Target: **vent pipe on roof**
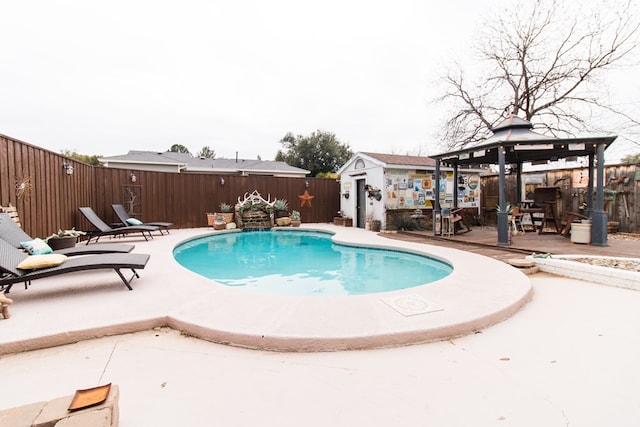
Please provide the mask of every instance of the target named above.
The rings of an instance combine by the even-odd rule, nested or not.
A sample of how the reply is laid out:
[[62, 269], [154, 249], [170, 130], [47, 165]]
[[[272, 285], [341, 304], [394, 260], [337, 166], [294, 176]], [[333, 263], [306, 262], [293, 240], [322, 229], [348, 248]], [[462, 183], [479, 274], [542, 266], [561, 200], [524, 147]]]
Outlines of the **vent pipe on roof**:
[[236, 151], [236, 157], [235, 160], [237, 164], [238, 161], [238, 151]]

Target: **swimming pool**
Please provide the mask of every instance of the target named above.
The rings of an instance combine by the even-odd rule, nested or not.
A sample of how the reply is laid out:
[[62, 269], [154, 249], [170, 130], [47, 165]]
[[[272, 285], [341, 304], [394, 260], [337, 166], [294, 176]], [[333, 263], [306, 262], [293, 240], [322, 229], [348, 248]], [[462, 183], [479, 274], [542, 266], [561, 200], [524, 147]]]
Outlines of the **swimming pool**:
[[312, 231], [256, 231], [227, 233], [200, 238], [184, 243], [174, 249], [174, 259], [186, 268], [222, 284], [258, 292], [283, 295], [357, 295], [393, 291], [422, 285], [439, 280], [449, 275], [453, 269], [449, 264], [429, 257], [401, 251], [335, 244], [331, 240], [331, 234]]

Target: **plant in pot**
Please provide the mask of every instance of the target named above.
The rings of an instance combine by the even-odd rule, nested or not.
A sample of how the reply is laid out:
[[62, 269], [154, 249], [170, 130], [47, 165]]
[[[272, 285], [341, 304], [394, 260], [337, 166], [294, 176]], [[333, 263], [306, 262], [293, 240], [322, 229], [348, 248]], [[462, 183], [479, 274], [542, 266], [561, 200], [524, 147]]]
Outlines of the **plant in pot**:
[[225, 220], [221, 214], [217, 214], [213, 223], [213, 228], [216, 230], [223, 230], [226, 228], [226, 224]]
[[370, 214], [366, 216], [365, 229], [370, 231], [379, 232], [381, 228], [381, 222], [382, 221], [373, 219], [373, 216], [374, 215]]
[[45, 239], [45, 242], [54, 250], [55, 250], [73, 247], [76, 245], [78, 237], [86, 234], [85, 232], [76, 230], [73, 228], [68, 230], [64, 230], [60, 229], [58, 232], [54, 233]]
[[220, 216], [224, 219], [225, 223], [229, 223], [233, 222], [234, 218], [234, 214], [232, 209], [233, 209], [231, 205], [226, 203], [222, 203], [219, 205], [220, 211], [216, 215]]
[[208, 212], [206, 213], [207, 219], [207, 225], [212, 227], [216, 218], [216, 214], [212, 212]]
[[295, 227], [299, 227], [301, 223], [301, 221], [300, 212], [295, 210], [293, 211], [292, 211], [290, 216], [291, 220], [291, 225]]
[[288, 205], [287, 200], [283, 199], [276, 199], [273, 204], [273, 208], [275, 212], [275, 222], [277, 226], [288, 226], [291, 224], [291, 220], [288, 214]]
[[275, 218], [289, 217], [288, 216], [288, 203], [286, 199], [276, 199], [273, 204], [273, 206], [275, 213]]

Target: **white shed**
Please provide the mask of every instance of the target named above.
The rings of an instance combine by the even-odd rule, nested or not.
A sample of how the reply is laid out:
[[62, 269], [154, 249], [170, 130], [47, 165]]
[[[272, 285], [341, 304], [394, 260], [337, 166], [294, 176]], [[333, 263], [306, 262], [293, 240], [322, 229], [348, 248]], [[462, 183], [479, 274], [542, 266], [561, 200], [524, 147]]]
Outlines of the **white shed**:
[[433, 210], [435, 202], [435, 185], [440, 185], [440, 207], [453, 207], [454, 187], [457, 191], [458, 200], [457, 207], [476, 209], [479, 215], [480, 209], [480, 169], [459, 170], [456, 185], [452, 168], [441, 168], [439, 181], [435, 175], [435, 160], [429, 157], [387, 154], [366, 152], [358, 152], [347, 161], [339, 171], [341, 186], [341, 210], [344, 217], [352, 218], [354, 227], [364, 228], [368, 220], [379, 220], [382, 228], [388, 228], [386, 223], [388, 211], [417, 210]]

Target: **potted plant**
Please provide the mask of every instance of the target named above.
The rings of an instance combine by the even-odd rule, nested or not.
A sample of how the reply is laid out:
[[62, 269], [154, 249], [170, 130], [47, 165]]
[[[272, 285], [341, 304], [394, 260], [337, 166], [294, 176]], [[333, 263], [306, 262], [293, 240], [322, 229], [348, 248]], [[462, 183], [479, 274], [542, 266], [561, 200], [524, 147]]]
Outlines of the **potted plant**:
[[381, 228], [381, 222], [382, 221], [373, 219], [373, 215], [369, 214], [366, 218], [365, 225], [365, 230], [373, 231], [375, 232], [379, 232]]
[[225, 223], [229, 223], [233, 222], [234, 216], [231, 205], [223, 202], [219, 205], [220, 211], [215, 215], [221, 216], [225, 222]]
[[58, 232], [54, 233], [45, 239], [45, 242], [54, 250], [55, 250], [73, 247], [77, 244], [77, 238], [86, 234], [85, 232], [76, 230], [73, 228], [69, 230], [64, 230], [60, 229]]
[[226, 224], [225, 220], [221, 214], [217, 214], [215, 217], [213, 224], [213, 228], [216, 230], [223, 230], [226, 228]]
[[275, 212], [275, 219], [279, 218], [288, 217], [288, 203], [286, 199], [276, 199], [273, 204], [273, 208]]
[[300, 211], [293, 210], [291, 213], [290, 217], [291, 219], [291, 225], [295, 227], [299, 227], [301, 223]]
[[207, 217], [207, 225], [212, 227], [216, 218], [216, 214], [211, 212], [208, 212], [206, 213]]

